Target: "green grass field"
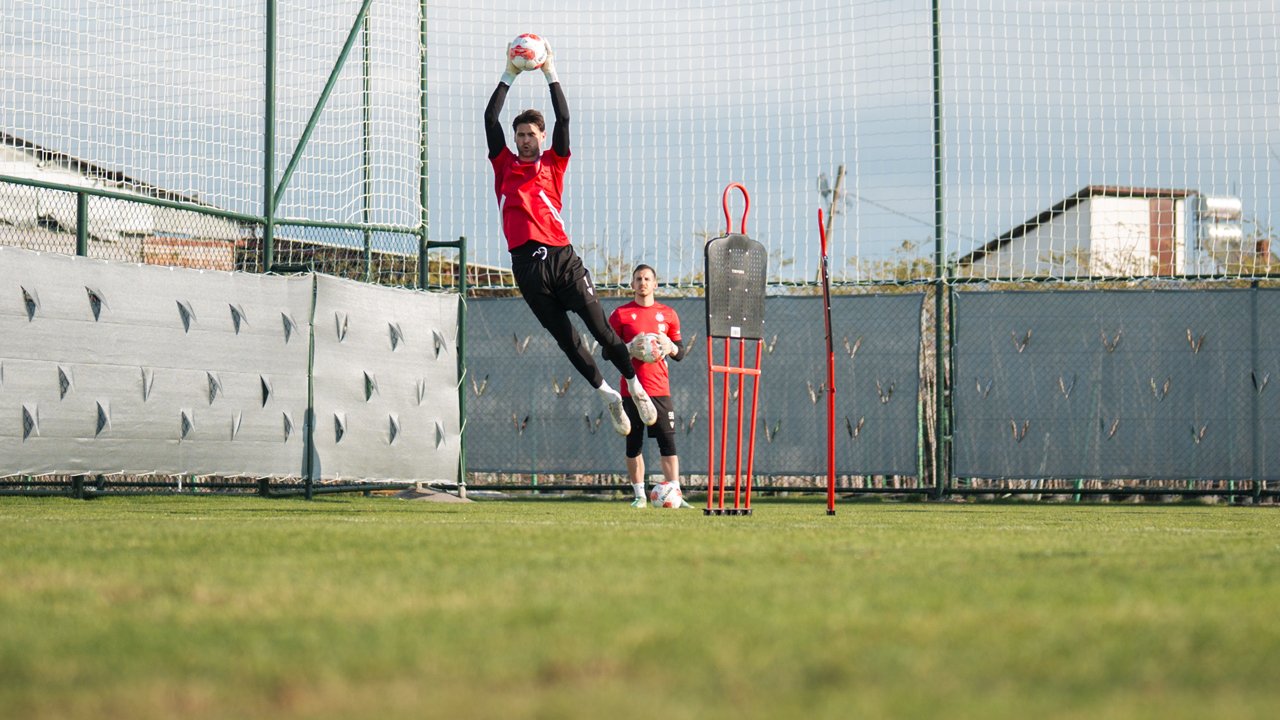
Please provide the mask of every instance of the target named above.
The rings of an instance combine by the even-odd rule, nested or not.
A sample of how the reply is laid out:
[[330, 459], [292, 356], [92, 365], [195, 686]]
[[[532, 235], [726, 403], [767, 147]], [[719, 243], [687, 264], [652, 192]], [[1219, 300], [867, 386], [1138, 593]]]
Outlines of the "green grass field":
[[312, 501], [190, 496], [91, 500], [0, 498], [0, 716], [7, 718], [798, 718], [1274, 718], [1280, 710], [1280, 518], [1276, 508], [1187, 505], [1090, 505], [850, 503], [828, 518], [821, 500], [759, 503], [754, 517], [705, 517], [698, 511], [632, 510], [625, 501], [491, 501], [460, 505], [345, 496]]

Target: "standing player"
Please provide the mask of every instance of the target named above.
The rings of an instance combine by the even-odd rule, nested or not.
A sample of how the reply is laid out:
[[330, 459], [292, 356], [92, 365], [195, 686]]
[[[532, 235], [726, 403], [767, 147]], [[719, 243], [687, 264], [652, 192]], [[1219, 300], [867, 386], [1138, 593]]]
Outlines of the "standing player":
[[606, 405], [614, 428], [622, 436], [631, 432], [631, 422], [622, 406], [622, 396], [606, 382], [567, 313], [576, 312], [602, 347], [603, 354], [621, 371], [625, 381], [623, 388], [634, 400], [640, 422], [648, 426], [656, 422], [657, 412], [633, 370], [626, 346], [610, 328], [595, 293], [591, 278], [571, 245], [561, 215], [564, 175], [570, 155], [568, 107], [553, 64], [553, 54], [548, 43], [548, 58], [541, 68], [549, 87], [555, 120], [550, 151], [542, 151], [546, 136], [544, 115], [533, 109], [522, 111], [513, 121], [517, 154], [508, 149], [499, 117], [509, 89], [520, 71], [508, 58], [506, 68], [483, 113], [489, 158], [495, 175], [495, 190], [515, 279], [530, 310], [551, 334], [578, 372], [595, 388]]
[[[672, 308], [655, 300], [656, 274], [652, 267], [642, 264], [634, 269], [631, 286], [634, 292], [634, 300], [617, 308], [610, 316], [609, 325], [627, 343], [644, 334], [656, 334], [659, 350], [657, 359], [651, 362], [634, 359], [635, 372], [660, 416], [659, 421], [648, 428], [649, 436], [657, 441], [664, 480], [679, 485], [679, 462], [675, 445], [675, 414], [670, 395], [667, 359], [682, 360], [685, 354], [681, 339], [679, 318]], [[645, 468], [642, 450], [645, 428], [634, 424], [626, 440], [626, 465], [635, 496], [632, 506], [639, 508], [647, 507], [644, 483]], [[637, 417], [637, 400], [624, 388], [624, 407], [630, 419]]]

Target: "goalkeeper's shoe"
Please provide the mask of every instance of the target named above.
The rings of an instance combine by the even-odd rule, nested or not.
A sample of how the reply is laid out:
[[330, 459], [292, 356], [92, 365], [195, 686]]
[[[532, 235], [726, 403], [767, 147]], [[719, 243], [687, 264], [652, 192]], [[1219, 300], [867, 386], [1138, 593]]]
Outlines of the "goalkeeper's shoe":
[[658, 414], [655, 406], [640, 382], [638, 378], [633, 378], [628, 381], [628, 387], [632, 399], [642, 423], [647, 426], [652, 426], [657, 422]]
[[648, 503], [646, 499], [642, 498], [636, 498], [630, 503], [631, 507], [643, 509], [648, 507]]
[[626, 436], [630, 434], [631, 430], [631, 424], [624, 407], [621, 398], [615, 401], [610, 401], [607, 405], [607, 411], [612, 425], [614, 429], [619, 435]]
[[615, 431], [619, 434], [625, 436], [631, 432], [631, 424], [623, 404], [622, 396], [606, 383], [596, 390], [605, 403], [610, 421]]

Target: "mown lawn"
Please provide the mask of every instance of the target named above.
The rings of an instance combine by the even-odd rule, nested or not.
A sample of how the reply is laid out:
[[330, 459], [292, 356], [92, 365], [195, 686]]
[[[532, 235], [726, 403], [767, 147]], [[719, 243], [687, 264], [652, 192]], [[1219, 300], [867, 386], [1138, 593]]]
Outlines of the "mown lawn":
[[1280, 510], [1269, 506], [850, 503], [828, 518], [821, 500], [758, 503], [753, 517], [706, 517], [695, 511], [632, 510], [625, 501], [490, 501], [461, 505], [346, 496], [306, 500], [184, 496], [99, 498], [95, 500], [0, 498], [0, 716], [7, 718], [762, 718], [1273, 718], [1280, 712]]

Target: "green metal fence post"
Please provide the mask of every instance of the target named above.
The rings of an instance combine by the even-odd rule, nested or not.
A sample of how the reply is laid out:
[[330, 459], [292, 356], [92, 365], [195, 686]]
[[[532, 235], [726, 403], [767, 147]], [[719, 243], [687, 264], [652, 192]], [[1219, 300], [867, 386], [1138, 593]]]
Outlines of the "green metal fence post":
[[420, 15], [419, 44], [420, 61], [419, 104], [420, 124], [419, 133], [420, 152], [419, 163], [420, 240], [419, 245], [419, 289], [426, 289], [429, 284], [429, 263], [428, 259], [429, 239], [429, 183], [428, 160], [428, 106], [427, 102], [428, 82], [427, 35], [428, 29], [427, 0], [421, 0], [419, 10]]
[[311, 276], [311, 300], [309, 316], [307, 375], [307, 407], [305, 412], [303, 434], [304, 459], [303, 466], [305, 499], [309, 500], [313, 498], [316, 469], [315, 431], [316, 421], [314, 408], [315, 402], [315, 327], [318, 287], [318, 276], [313, 272]]
[[[364, 0], [337, 60], [315, 105], [279, 183], [272, 193], [268, 188], [268, 203], [270, 207], [267, 213], [267, 220], [271, 222], [292, 177], [322, 113], [344, 67], [367, 16], [371, 0]], [[274, 88], [269, 86], [268, 91], [274, 105]], [[274, 42], [274, 38], [268, 38], [269, 42]], [[272, 162], [269, 154], [267, 162]]]
[[274, 265], [274, 222], [275, 208], [274, 197], [276, 110], [276, 58], [277, 0], [267, 0], [266, 9], [265, 66], [264, 121], [263, 230], [261, 254], [262, 272], [269, 272]]
[[[1259, 479], [1259, 465], [1261, 461], [1261, 438], [1262, 430], [1260, 416], [1260, 394], [1256, 391], [1252, 393], [1250, 406], [1251, 416], [1251, 454], [1250, 477], [1255, 505], [1261, 500], [1261, 487]], [[1250, 314], [1251, 336], [1250, 342], [1251, 358], [1251, 371], [1254, 377], [1255, 391], [1259, 370], [1259, 323], [1258, 308], [1259, 282], [1255, 279], [1250, 286]]]
[[87, 194], [83, 192], [76, 193], [77, 203], [77, 230], [76, 255], [83, 257], [88, 256], [89, 238], [88, 226], [89, 222], [88, 199]]
[[934, 499], [942, 499], [949, 481], [950, 468], [945, 466], [947, 456], [945, 452], [947, 399], [945, 363], [943, 351], [944, 341], [944, 326], [946, 305], [944, 295], [946, 284], [943, 202], [941, 88], [941, 50], [939, 1], [933, 0], [932, 5], [933, 106], [933, 135], [935, 216], [934, 231], [935, 250], [934, 254], [935, 286], [934, 310], [935, 314], [934, 333], [935, 377], [935, 443], [933, 449], [935, 478]]
[[[372, 128], [371, 111], [372, 97], [371, 74], [371, 30], [369, 17], [365, 15], [362, 30], [362, 206], [362, 217], [365, 225], [372, 222], [370, 205], [372, 193], [371, 168], [371, 140]], [[369, 283], [373, 278], [372, 245], [372, 232], [366, 229], [363, 234], [364, 266], [364, 280]]]
[[467, 372], [465, 355], [466, 301], [468, 286], [466, 237], [459, 237], [459, 257], [458, 276], [459, 308], [456, 346], [459, 383], [458, 388], [459, 414], [459, 456], [458, 475], [459, 495], [465, 498], [466, 492], [466, 404], [465, 381]]

